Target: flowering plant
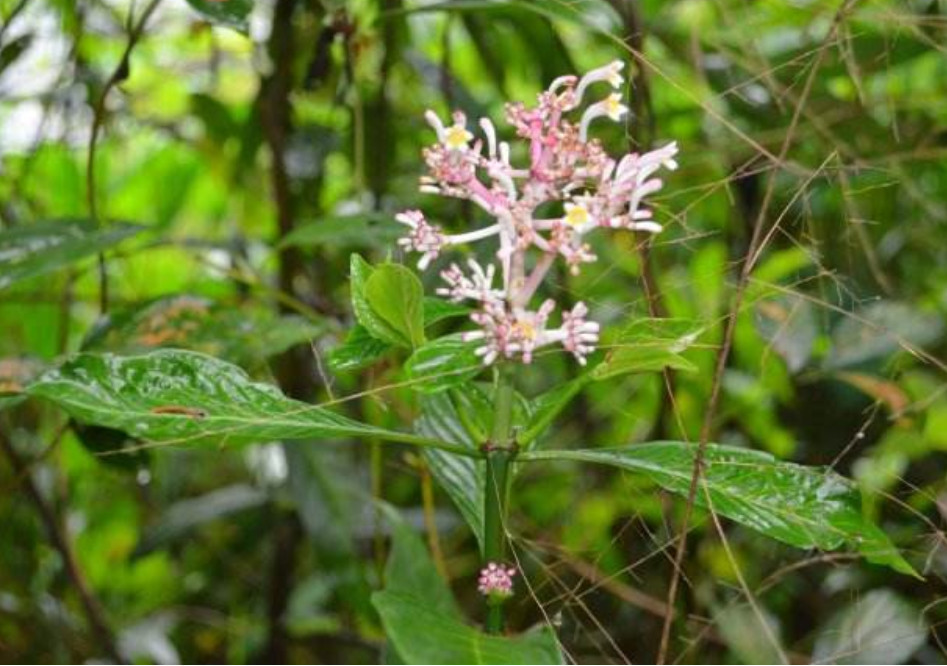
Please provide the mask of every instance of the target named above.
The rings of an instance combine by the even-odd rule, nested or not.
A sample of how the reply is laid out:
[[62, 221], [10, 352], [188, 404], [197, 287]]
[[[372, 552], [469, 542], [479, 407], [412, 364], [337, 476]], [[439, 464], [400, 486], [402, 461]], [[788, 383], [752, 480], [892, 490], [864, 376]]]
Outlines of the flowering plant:
[[[453, 236], [429, 221], [420, 210], [405, 211], [396, 217], [410, 232], [398, 242], [402, 248], [420, 253], [418, 268], [425, 270], [445, 248], [488, 240], [496, 242], [495, 262], [483, 266], [474, 259], [467, 260], [468, 273], [454, 262], [440, 274], [446, 285], [437, 291], [455, 302], [474, 301], [478, 308], [470, 317], [479, 329], [465, 333], [464, 339], [483, 341], [476, 353], [488, 365], [500, 359], [517, 359], [530, 364], [535, 350], [558, 342], [583, 365], [599, 339], [599, 323], [587, 319], [588, 309], [582, 301], [563, 313], [558, 328], [548, 325], [557, 303], [546, 298], [535, 310], [530, 305], [555, 260], [563, 260], [573, 274], [596, 258], [585, 237], [597, 229], [625, 229], [655, 233], [662, 229], [642, 200], [663, 186], [655, 174], [661, 168], [676, 169], [677, 144], [673, 142], [643, 155], [630, 153], [617, 160], [610, 158], [599, 141], [589, 137], [590, 125], [600, 117], [618, 121], [629, 111], [616, 91], [599, 101], [585, 104], [594, 85], [602, 81], [615, 89], [622, 87], [622, 61], [614, 61], [581, 77], [565, 76], [556, 79], [539, 97], [535, 109], [516, 102], [506, 105], [506, 118], [518, 138], [527, 143], [528, 165], [519, 168], [511, 162], [511, 145], [498, 139], [495, 127], [487, 117], [478, 121], [486, 141], [474, 138], [461, 111], [454, 112], [449, 127], [431, 110], [424, 116], [437, 134], [437, 142], [423, 151], [429, 174], [422, 177], [420, 191], [472, 201], [494, 219], [493, 224]], [[550, 202], [562, 208], [559, 216], [539, 217], [536, 212]], [[496, 286], [497, 263], [501, 278]]]

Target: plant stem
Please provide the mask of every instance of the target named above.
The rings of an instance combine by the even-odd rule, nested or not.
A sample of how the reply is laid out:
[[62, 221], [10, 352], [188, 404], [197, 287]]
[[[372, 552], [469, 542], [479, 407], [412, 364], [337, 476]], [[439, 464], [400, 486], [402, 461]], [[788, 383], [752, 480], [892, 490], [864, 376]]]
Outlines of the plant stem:
[[[494, 401], [494, 421], [491, 439], [484, 447], [486, 462], [484, 518], [484, 561], [500, 563], [504, 561], [506, 548], [505, 525], [508, 500], [508, 473], [510, 463], [516, 453], [516, 445], [512, 435], [512, 417], [514, 390], [510, 368], [501, 364], [498, 369], [498, 378]], [[503, 615], [502, 604], [494, 602], [488, 604], [485, 628], [488, 633], [500, 633], [503, 629]]]

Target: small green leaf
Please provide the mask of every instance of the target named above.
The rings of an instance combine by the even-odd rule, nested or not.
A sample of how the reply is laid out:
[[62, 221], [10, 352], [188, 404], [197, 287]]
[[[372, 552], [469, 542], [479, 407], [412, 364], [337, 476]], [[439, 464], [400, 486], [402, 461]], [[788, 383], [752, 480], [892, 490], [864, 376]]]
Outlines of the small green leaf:
[[356, 370], [372, 364], [384, 357], [392, 348], [393, 346], [370, 335], [365, 327], [357, 323], [350, 331], [344, 342], [339, 346], [332, 349], [328, 356], [328, 366], [335, 371]]
[[[855, 549], [871, 562], [888, 566], [901, 573], [917, 576], [917, 572], [903, 558], [884, 532], [862, 516], [858, 488], [849, 480], [829, 470], [818, 469], [781, 461], [764, 452], [708, 443], [706, 448], [704, 486], [696, 495], [697, 504], [766, 535], [797, 547], [830, 550], [846, 547]], [[667, 490], [686, 497], [690, 487], [696, 445], [683, 442], [665, 441], [593, 450], [534, 451], [521, 453], [520, 460], [544, 460], [559, 459], [601, 463], [641, 473]]]
[[415, 274], [409, 269], [401, 265], [389, 263], [376, 267], [365, 283], [363, 292], [370, 308], [386, 323], [411, 347], [418, 347], [424, 343], [423, 286]]
[[689, 371], [697, 370], [695, 365], [681, 355], [698, 337], [702, 329], [693, 322], [681, 319], [651, 319], [638, 319], [623, 329], [608, 342], [606, 359], [592, 370], [592, 377], [597, 380], [602, 380], [623, 374], [660, 371], [666, 367]]
[[0, 290], [22, 280], [56, 271], [71, 265], [80, 260], [105, 250], [142, 231], [142, 227], [125, 224], [110, 224], [100, 228], [88, 220], [65, 220], [20, 226], [0, 232]]
[[120, 357], [107, 354], [82, 353], [55, 370], [48, 371], [28, 387], [27, 394], [52, 400], [82, 422], [122, 430], [139, 439], [174, 444], [206, 442], [223, 443], [259, 442], [272, 440], [347, 437], [373, 437], [422, 445], [439, 445], [419, 436], [392, 431], [361, 423], [319, 407], [287, 398], [274, 386], [254, 382], [238, 367], [199, 353], [168, 349], [141, 356]]
[[249, 16], [253, 8], [253, 0], [187, 0], [188, 4], [204, 18], [214, 24], [228, 27], [243, 33], [249, 33]]
[[450, 318], [465, 316], [469, 315], [471, 311], [470, 307], [439, 298], [429, 296], [424, 298], [423, 307], [424, 321], [425, 328], [438, 322]]
[[352, 254], [350, 258], [350, 279], [351, 299], [354, 312], [358, 321], [372, 337], [395, 346], [410, 346], [408, 339], [378, 314], [370, 304], [366, 292], [367, 285], [376, 269], [367, 262], [358, 254]]
[[393, 545], [386, 572], [387, 588], [372, 595], [372, 602], [381, 617], [387, 636], [405, 663], [422, 664], [563, 664], [557, 638], [552, 630], [546, 627], [513, 637], [490, 636], [466, 623], [447, 585], [437, 574], [436, 569], [420, 539], [405, 524], [396, 524], [393, 536]]
[[408, 360], [405, 367], [409, 378], [416, 381], [413, 387], [422, 392], [432, 393], [461, 385], [479, 374], [484, 368], [481, 358], [474, 353], [479, 344], [478, 340], [466, 342], [462, 339], [462, 334], [458, 333], [439, 338], [429, 342], [417, 349]]

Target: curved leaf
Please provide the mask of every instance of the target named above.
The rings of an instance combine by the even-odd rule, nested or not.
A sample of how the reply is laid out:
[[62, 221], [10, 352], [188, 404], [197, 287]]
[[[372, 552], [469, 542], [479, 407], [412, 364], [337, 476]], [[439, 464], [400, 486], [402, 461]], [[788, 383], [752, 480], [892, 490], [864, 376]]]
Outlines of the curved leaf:
[[[871, 562], [888, 566], [902, 573], [918, 576], [882, 531], [862, 516], [859, 492], [853, 482], [831, 471], [780, 461], [767, 453], [722, 445], [708, 444], [706, 451], [703, 487], [696, 495], [697, 504], [766, 535], [797, 547], [830, 550], [846, 547], [855, 549]], [[683, 442], [664, 441], [593, 450], [534, 451], [522, 454], [519, 460], [572, 460], [605, 464], [640, 473], [671, 492], [687, 497], [690, 486], [696, 445]]]
[[177, 350], [160, 350], [147, 355], [124, 357], [102, 354], [82, 353], [56, 370], [48, 371], [28, 387], [27, 393], [56, 402], [80, 421], [122, 430], [140, 439], [172, 444], [204, 442], [235, 443], [273, 440], [364, 436], [429, 446], [440, 446], [468, 454], [465, 449], [415, 435], [388, 430], [361, 423], [319, 407], [286, 398], [276, 387], [251, 381], [247, 374], [238, 367], [199, 353]]

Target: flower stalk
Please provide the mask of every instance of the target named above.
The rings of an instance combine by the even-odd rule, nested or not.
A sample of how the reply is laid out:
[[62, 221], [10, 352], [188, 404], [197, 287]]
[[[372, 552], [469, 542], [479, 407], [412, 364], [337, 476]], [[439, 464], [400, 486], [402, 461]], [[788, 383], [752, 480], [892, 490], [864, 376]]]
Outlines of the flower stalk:
[[506, 522], [509, 494], [509, 467], [516, 453], [516, 445], [512, 427], [512, 417], [515, 395], [510, 364], [504, 363], [497, 367], [497, 380], [494, 401], [494, 421], [490, 440], [483, 447], [486, 461], [484, 519], [484, 567], [481, 573], [481, 591], [487, 599], [487, 612], [485, 628], [488, 633], [500, 633], [503, 629], [503, 605], [511, 593], [510, 581], [512, 574], [508, 574], [504, 564], [506, 556]]

